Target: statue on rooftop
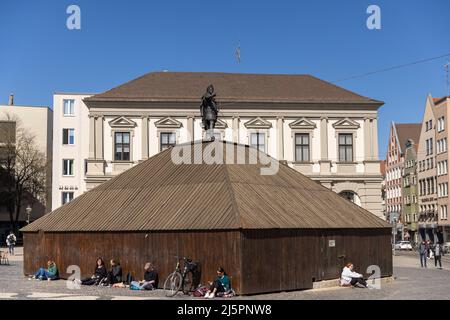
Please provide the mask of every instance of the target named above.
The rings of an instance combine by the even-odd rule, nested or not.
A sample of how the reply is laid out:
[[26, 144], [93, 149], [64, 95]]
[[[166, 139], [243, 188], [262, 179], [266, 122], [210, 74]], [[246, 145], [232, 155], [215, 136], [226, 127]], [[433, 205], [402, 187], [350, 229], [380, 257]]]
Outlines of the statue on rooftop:
[[202, 119], [203, 127], [206, 133], [206, 139], [214, 140], [214, 130], [218, 115], [218, 108], [217, 103], [215, 99], [216, 95], [214, 92], [214, 87], [212, 84], [207, 87], [206, 92], [202, 97], [202, 103], [201, 101], [200, 111]]

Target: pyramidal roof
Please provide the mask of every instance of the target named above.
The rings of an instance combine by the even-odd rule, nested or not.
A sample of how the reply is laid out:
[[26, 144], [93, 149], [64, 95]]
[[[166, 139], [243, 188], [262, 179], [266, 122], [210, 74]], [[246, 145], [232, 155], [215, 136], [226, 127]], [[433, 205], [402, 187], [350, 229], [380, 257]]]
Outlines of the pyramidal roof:
[[[190, 161], [180, 164], [173, 161], [173, 148], [168, 149], [137, 165], [78, 197], [71, 202], [46, 215], [21, 230], [25, 232], [35, 232], [40, 230], [49, 232], [80, 231], [90, 232], [101, 231], [213, 230], [239, 229], [320, 228], [390, 228], [389, 224], [367, 211], [343, 198], [291, 168], [270, 158], [279, 167], [274, 175], [261, 175], [261, 169], [268, 166], [258, 161], [252, 161], [251, 152], [264, 156], [261, 152], [244, 145], [217, 141], [215, 142], [195, 142], [182, 146], [191, 153], [190, 160], [194, 160], [194, 154], [208, 154], [217, 155], [221, 163], [209, 164], [212, 160]], [[211, 152], [215, 148], [220, 151]]]

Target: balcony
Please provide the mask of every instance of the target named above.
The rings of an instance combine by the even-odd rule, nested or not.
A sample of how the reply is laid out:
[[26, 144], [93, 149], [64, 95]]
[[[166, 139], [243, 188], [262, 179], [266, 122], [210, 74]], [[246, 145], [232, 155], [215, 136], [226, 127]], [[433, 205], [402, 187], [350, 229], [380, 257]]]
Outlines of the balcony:
[[423, 212], [419, 213], [418, 221], [421, 222], [431, 223], [434, 222], [438, 222], [438, 213], [434, 211], [425, 211], [427, 212]]

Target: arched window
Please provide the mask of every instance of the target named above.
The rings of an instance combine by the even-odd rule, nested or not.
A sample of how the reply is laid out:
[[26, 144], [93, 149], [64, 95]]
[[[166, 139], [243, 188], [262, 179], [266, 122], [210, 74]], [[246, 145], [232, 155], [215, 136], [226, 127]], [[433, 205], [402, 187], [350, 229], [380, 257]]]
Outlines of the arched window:
[[343, 191], [339, 193], [340, 196], [358, 205], [359, 206], [361, 206], [361, 201], [358, 195], [355, 193], [351, 191]]

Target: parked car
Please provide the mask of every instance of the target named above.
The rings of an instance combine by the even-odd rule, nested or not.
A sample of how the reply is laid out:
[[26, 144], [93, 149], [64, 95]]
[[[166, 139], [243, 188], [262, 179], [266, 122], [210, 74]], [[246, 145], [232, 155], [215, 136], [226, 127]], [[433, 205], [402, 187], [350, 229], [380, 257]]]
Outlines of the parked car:
[[407, 250], [411, 251], [414, 249], [409, 241], [400, 241], [396, 243], [394, 247], [397, 250]]

